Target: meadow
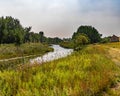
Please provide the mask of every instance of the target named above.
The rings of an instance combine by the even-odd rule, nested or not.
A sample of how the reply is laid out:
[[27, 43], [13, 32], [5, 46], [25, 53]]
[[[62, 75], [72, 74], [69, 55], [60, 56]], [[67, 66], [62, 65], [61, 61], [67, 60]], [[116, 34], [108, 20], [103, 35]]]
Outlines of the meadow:
[[[22, 65], [27, 63], [28, 62], [30, 58], [34, 58], [35, 57], [40, 56], [48, 52], [53, 51], [53, 49], [48, 46], [49, 45], [38, 43], [27, 43], [23, 44], [19, 47], [17, 47], [13, 44], [4, 44], [0, 45], [0, 69], [1, 71], [6, 70], [11, 70], [16, 69], [17, 66], [21, 64], [22, 64]], [[16, 59], [11, 59], [14, 58]]]
[[[120, 69], [120, 42], [112, 42], [114, 43], [110, 43], [102, 44], [103, 48], [104, 47], [108, 50], [108, 54], [107, 57], [109, 57]], [[120, 83], [120, 77], [116, 79], [118, 80], [117, 81], [119, 81], [119, 82], [117, 82], [117, 85], [113, 88], [111, 88], [110, 92], [113, 94], [110, 96], [120, 96]], [[120, 74], [119, 71], [116, 75]]]
[[62, 42], [61, 41], [60, 46], [65, 48], [69, 48], [73, 49], [74, 47], [74, 43], [71, 41], [67, 42]]
[[13, 44], [1, 44], [0, 47], [0, 59], [4, 59], [16, 57], [19, 57], [31, 55], [43, 54], [50, 51], [52, 51], [54, 50], [47, 45], [48, 44], [36, 43], [26, 43], [24, 44], [23, 44], [19, 47], [17, 47]]
[[52, 61], [41, 64], [35, 64], [31, 66], [28, 64], [23, 65], [25, 66], [20, 66], [15, 70], [8, 71], [4, 70], [5, 71], [0, 72], [0, 96], [102, 96], [106, 95], [103, 93], [107, 92], [112, 96], [111, 94], [112, 94], [109, 90], [110, 88], [115, 86], [117, 81], [118, 80], [115, 79], [120, 77], [115, 75], [119, 73], [119, 71], [120, 71], [117, 65], [115, 65], [107, 56], [106, 58], [107, 51], [104, 47], [96, 45], [90, 45], [85, 48], [77, 52], [75, 52], [67, 57]]
[[109, 47], [116, 48], [120, 48], [120, 42], [114, 42], [112, 43], [106, 43], [105, 45]]

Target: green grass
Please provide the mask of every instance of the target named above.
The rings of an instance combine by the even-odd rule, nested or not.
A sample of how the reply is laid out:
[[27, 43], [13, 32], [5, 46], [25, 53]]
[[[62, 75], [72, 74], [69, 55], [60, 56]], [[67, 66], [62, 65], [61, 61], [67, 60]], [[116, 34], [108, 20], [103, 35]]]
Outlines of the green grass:
[[118, 48], [120, 48], [120, 42], [115, 42], [111, 43], [107, 43], [103, 45], [105, 45], [109, 47]]
[[39, 43], [26, 43], [24, 44], [23, 44], [19, 47], [18, 48], [13, 44], [4, 44], [0, 45], [0, 59], [4, 59], [16, 57], [21, 57], [22, 55], [26, 56], [31, 55], [43, 54], [47, 52], [52, 51], [52, 50], [53, 49], [48, 47], [50, 46]]
[[61, 46], [65, 48], [69, 48], [73, 49], [74, 47], [74, 45], [72, 41], [68, 41], [70, 42], [61, 42], [60, 45]]
[[[118, 67], [120, 70], [120, 42], [114, 42], [112, 43], [111, 43], [102, 44], [102, 47], [105, 47], [103, 48], [108, 50], [108, 54], [107, 55]], [[108, 91], [108, 92], [106, 93], [110, 95], [104, 95], [107, 96], [120, 96], [120, 72], [119, 70], [116, 74], [115, 79], [116, 77], [116, 84], [115, 85], [117, 86], [115, 86]]]
[[53, 61], [42, 64], [43, 65], [36, 64], [33, 66], [29, 66], [29, 64], [27, 65], [18, 67], [18, 70], [14, 71], [6, 71], [0, 72], [0, 96], [100, 96], [103, 91], [107, 91], [115, 82], [115, 75], [119, 70], [117, 66], [109, 59], [104, 55], [107, 54], [106, 50], [102, 47], [101, 46], [91, 45], [78, 52], [75, 52], [71, 55], [65, 58], [63, 58]]
[[[18, 57], [23, 57], [25, 58], [17, 58], [13, 60], [4, 61], [0, 61], [0, 69], [1, 71], [6, 70], [11, 70], [16, 69], [16, 67], [20, 64], [24, 64], [28, 62], [30, 58], [34, 58], [35, 57], [40, 56], [46, 53], [46, 52], [53, 51], [52, 47], [51, 49], [48, 45], [46, 45], [39, 43], [25, 43], [27, 44], [22, 44], [18, 49], [12, 44], [5, 44], [0, 46], [0, 60], [1, 60]], [[30, 56], [28, 57], [24, 57], [26, 56]]]

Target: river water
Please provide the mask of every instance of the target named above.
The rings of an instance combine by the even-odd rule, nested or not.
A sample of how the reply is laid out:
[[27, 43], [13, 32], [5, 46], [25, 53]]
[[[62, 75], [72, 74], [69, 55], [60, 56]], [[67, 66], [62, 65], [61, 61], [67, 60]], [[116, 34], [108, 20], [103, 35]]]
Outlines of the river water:
[[40, 57], [34, 58], [35, 59], [30, 59], [30, 63], [32, 63], [33, 65], [34, 62], [38, 63], [42, 64], [41, 63], [50, 61], [64, 57], [68, 56], [69, 55], [73, 52], [73, 49], [68, 49], [61, 47], [58, 45], [52, 45], [51, 47], [55, 50], [53, 52], [49, 52], [46, 54]]

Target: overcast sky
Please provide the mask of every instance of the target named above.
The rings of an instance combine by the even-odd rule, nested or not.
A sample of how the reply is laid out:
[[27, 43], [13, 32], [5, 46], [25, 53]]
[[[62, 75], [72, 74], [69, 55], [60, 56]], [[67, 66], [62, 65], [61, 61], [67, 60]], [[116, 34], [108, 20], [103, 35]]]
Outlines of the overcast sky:
[[36, 32], [43, 31], [44, 31], [45, 35], [45, 36], [56, 37], [56, 36], [61, 37], [71, 37], [73, 33], [74, 32], [75, 32], [80, 25], [91, 25], [95, 27], [103, 36], [114, 35], [112, 34], [119, 35], [120, 37], [120, 0], [0, 0], [0, 16], [12, 16], [15, 18], [19, 19], [21, 23], [24, 27], [31, 26], [32, 26], [32, 31]]

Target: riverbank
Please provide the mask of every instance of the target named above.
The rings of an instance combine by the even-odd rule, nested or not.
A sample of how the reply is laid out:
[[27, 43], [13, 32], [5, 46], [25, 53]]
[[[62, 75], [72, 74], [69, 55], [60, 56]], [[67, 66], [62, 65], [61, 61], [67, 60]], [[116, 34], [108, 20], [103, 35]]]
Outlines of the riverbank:
[[70, 49], [74, 49], [74, 45], [73, 42], [69, 41], [70, 42], [61, 42], [60, 45], [62, 47]]
[[46, 53], [54, 50], [52, 49], [54, 48], [52, 48], [45, 44], [37, 43], [26, 43], [24, 44], [23, 44], [18, 48], [12, 44], [5, 44], [0, 46], [0, 70], [11, 70], [16, 69], [17, 65], [22, 64], [22, 65], [28, 63], [28, 62], [31, 58], [35, 58], [36, 57], [41, 56]]
[[66, 57], [71, 54], [72, 54], [73, 50], [74, 49], [68, 49], [64, 48], [59, 45], [53, 45], [50, 47], [54, 49], [54, 51], [52, 52], [48, 52], [48, 53], [44, 55], [30, 60], [31, 63], [34, 64], [34, 62], [41, 64], [45, 62], [47, 62], [55, 60], [61, 58]]
[[3, 59], [7, 59], [11, 58], [20, 57], [32, 55], [42, 54], [41, 55], [46, 53], [47, 52], [53, 51], [53, 49], [47, 45], [46, 44], [38, 43], [26, 43], [24, 44], [23, 44], [19, 47], [17, 47], [13, 44], [4, 44], [0, 45], [0, 60]]
[[[107, 57], [113, 61], [114, 63], [114, 65], [115, 63], [120, 70], [120, 42], [114, 42], [112, 43], [103, 44], [100, 46], [104, 46], [108, 51]], [[119, 70], [117, 74], [116, 72], [115, 78], [116, 80], [114, 81], [116, 81], [114, 86], [110, 88], [108, 92], [103, 94], [105, 94], [105, 96], [120, 96], [120, 72]]]
[[93, 45], [91, 45], [77, 52], [75, 52], [67, 57], [52, 61], [41, 64], [43, 65], [35, 64], [32, 67], [26, 64], [26, 66], [18, 68], [18, 70], [14, 71], [8, 71], [0, 72], [0, 81], [1, 79], [0, 86], [0, 95], [7, 96], [13, 95], [14, 96], [64, 96], [92, 96], [103, 96], [102, 93], [107, 91], [111, 87], [115, 85], [116, 80], [115, 77], [117, 73], [118, 75], [119, 69], [110, 59], [106, 57], [108, 51], [101, 46]]

